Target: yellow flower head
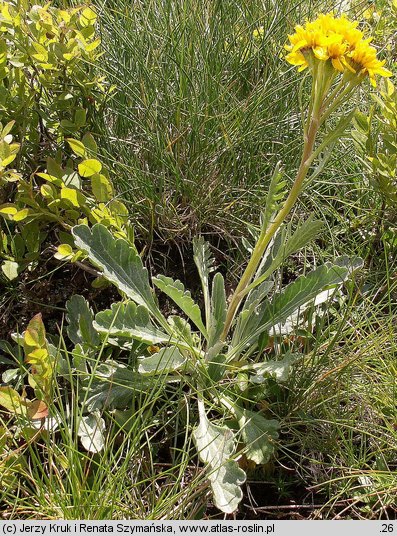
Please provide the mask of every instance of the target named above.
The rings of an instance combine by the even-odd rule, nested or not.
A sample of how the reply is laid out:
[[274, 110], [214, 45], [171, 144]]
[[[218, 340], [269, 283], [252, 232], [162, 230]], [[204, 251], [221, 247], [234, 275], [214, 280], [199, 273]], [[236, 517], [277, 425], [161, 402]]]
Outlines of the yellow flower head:
[[392, 73], [383, 67], [384, 63], [376, 58], [376, 49], [369, 45], [371, 39], [365, 39], [363, 34], [357, 27], [359, 23], [350, 21], [345, 16], [335, 17], [332, 13], [319, 15], [314, 21], [308, 22], [303, 26], [299, 25], [295, 27], [295, 33], [289, 36], [289, 43], [285, 47], [288, 52], [286, 59], [290, 64], [298, 66], [300, 71], [312, 65], [315, 60], [329, 62], [336, 71], [341, 72], [349, 71], [361, 75], [368, 74], [372, 84], [375, 85], [375, 75], [386, 76], [391, 76]]
[[371, 84], [375, 87], [376, 86], [375, 75], [378, 75], [386, 77], [390, 77], [392, 73], [384, 67], [385, 61], [378, 60], [376, 56], [376, 49], [369, 45], [369, 40], [361, 40], [356, 46], [348, 55], [351, 67], [360, 75], [368, 74], [370, 79]]

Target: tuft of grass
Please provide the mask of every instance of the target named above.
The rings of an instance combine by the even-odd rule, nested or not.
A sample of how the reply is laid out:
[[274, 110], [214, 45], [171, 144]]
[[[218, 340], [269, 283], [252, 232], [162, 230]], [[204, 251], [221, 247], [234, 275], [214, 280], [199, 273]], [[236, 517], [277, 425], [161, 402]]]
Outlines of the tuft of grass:
[[[70, 371], [56, 378], [54, 400], [49, 409], [49, 418], [36, 422], [35, 428], [20, 419], [7, 419], [0, 413], [0, 436], [2, 448], [0, 455], [0, 504], [5, 519], [95, 519], [193, 519], [206, 509], [209, 484], [195, 463], [189, 431], [190, 403], [178, 386], [170, 393], [162, 376], [153, 390], [138, 396], [131, 389], [131, 401], [127, 410], [104, 409], [96, 414], [106, 422], [104, 446], [100, 452], [87, 452], [81, 444], [78, 432], [80, 420], [86, 414], [87, 389], [92, 381], [101, 355], [89, 360], [90, 373], [74, 370], [64, 342], [61, 337], [58, 358]], [[110, 379], [109, 389], [113, 386]]]
[[[270, 0], [236, 1], [154, 0], [148, 3], [119, 0], [97, 0], [103, 49], [102, 64], [103, 74], [116, 87], [107, 104], [103, 117], [98, 118], [98, 128], [101, 133], [100, 146], [113, 166], [115, 179], [120, 195], [131, 202], [131, 213], [148, 241], [157, 236], [163, 240], [188, 241], [200, 231], [231, 238], [244, 232], [247, 222], [256, 222], [266, 195], [268, 180], [278, 159], [282, 159], [288, 173], [292, 174], [299, 157], [301, 138], [299, 107], [300, 76], [283, 59], [283, 48], [287, 35], [296, 23], [315, 13], [330, 9], [326, 2], [274, 2]], [[253, 33], [262, 27], [264, 33], [257, 39]]]
[[342, 308], [350, 307], [340, 319], [335, 311], [328, 328], [317, 334], [316, 344], [310, 357], [296, 370], [294, 379], [288, 387], [289, 394], [283, 405], [285, 433], [281, 446], [280, 463], [289, 467], [300, 484], [305, 486], [308, 500], [319, 505], [310, 515], [320, 518], [394, 519], [397, 511], [396, 491], [397, 481], [396, 453], [397, 449], [396, 370], [396, 326], [390, 310], [396, 306], [396, 283], [391, 270], [383, 279], [383, 290], [375, 301], [371, 287], [362, 285], [358, 295], [354, 292]]

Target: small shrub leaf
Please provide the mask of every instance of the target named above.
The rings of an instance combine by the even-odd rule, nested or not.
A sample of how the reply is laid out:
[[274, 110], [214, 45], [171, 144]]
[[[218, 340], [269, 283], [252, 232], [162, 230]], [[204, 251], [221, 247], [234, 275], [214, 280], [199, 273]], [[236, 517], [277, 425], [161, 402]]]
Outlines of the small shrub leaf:
[[57, 247], [57, 251], [54, 255], [54, 257], [58, 260], [68, 260], [72, 258], [74, 253], [73, 252], [73, 248], [68, 244], [61, 244]]
[[9, 260], [5, 260], [1, 265], [1, 269], [6, 278], [11, 281], [17, 278], [18, 277], [18, 273], [19, 265], [17, 262]]
[[100, 202], [106, 202], [110, 200], [113, 194], [113, 189], [111, 184], [109, 180], [102, 174], [97, 173], [91, 176], [91, 184], [92, 192], [99, 203]]
[[46, 334], [44, 324], [40, 313], [32, 318], [28, 325], [23, 337], [23, 341], [25, 356], [25, 362], [30, 365], [29, 382], [30, 386], [35, 390], [35, 394], [38, 399], [46, 401], [51, 398], [53, 381], [54, 365], [54, 361], [49, 351], [46, 339]]
[[0, 386], [0, 405], [12, 414], [17, 415], [22, 415], [26, 416], [30, 402], [26, 399], [21, 397], [11, 386]]
[[94, 159], [87, 159], [83, 161], [78, 165], [78, 169], [80, 176], [86, 178], [86, 177], [90, 177], [96, 173], [100, 173], [101, 169], [102, 169], [102, 165], [98, 160]]
[[67, 138], [66, 140], [71, 148], [74, 154], [80, 157], [84, 158], [88, 155], [87, 154], [86, 148], [83, 142], [73, 138]]

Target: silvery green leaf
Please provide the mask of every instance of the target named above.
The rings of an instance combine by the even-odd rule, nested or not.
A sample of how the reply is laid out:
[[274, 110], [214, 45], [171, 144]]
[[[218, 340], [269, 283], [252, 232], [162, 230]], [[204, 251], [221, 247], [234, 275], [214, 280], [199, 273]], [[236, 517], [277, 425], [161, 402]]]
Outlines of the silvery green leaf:
[[163, 292], [172, 299], [175, 303], [190, 319], [203, 334], [204, 336], [208, 336], [204, 325], [202, 321], [201, 312], [199, 307], [191, 297], [190, 292], [185, 290], [183, 283], [178, 280], [173, 280], [172, 278], [161, 275], [152, 278], [153, 283]]
[[13, 369], [8, 369], [2, 373], [2, 382], [6, 383], [10, 383], [21, 375], [21, 369], [17, 368], [11, 368]]
[[51, 413], [43, 419], [32, 419], [29, 426], [38, 430], [43, 429], [47, 431], [55, 432], [64, 423], [61, 416], [57, 413]]
[[361, 260], [357, 258], [350, 259], [345, 258], [337, 260], [333, 263], [327, 263], [314, 270], [307, 275], [298, 277], [295, 281], [291, 283], [279, 294], [275, 296], [271, 302], [267, 302], [258, 325], [246, 338], [237, 345], [244, 348], [247, 344], [251, 344], [257, 341], [261, 333], [279, 324], [284, 322], [294, 313], [308, 302], [314, 299], [318, 294], [324, 290], [332, 288], [342, 284], [356, 267], [360, 265]]
[[246, 476], [244, 471], [240, 469], [236, 461], [232, 459], [236, 447], [234, 433], [229, 428], [215, 425], [210, 422], [207, 418], [203, 402], [199, 400], [199, 423], [193, 431], [193, 436], [201, 461], [207, 465], [207, 471], [208, 477], [211, 483], [215, 505], [222, 511], [226, 513], [231, 513], [235, 511], [242, 498], [242, 494], [241, 485], [245, 482]]
[[100, 333], [117, 337], [135, 339], [150, 344], [166, 343], [170, 341], [170, 336], [154, 326], [150, 318], [148, 311], [144, 306], [138, 305], [130, 301], [125, 303], [121, 302], [112, 304], [110, 309], [97, 313], [93, 324], [96, 330]]
[[[75, 372], [79, 375], [85, 376], [88, 373], [87, 364], [95, 357], [91, 355], [92, 351], [83, 345], [77, 344], [74, 348], [71, 353], [72, 357], [72, 365]], [[67, 375], [71, 374], [69, 370], [65, 372]]]
[[[226, 368], [226, 355], [219, 353], [219, 348], [217, 352], [211, 352], [207, 354], [206, 358], [208, 366], [208, 376], [213, 380], [211, 381], [217, 382], [223, 378]], [[217, 350], [217, 345], [216, 345], [211, 349]]]
[[93, 453], [97, 453], [103, 450], [105, 443], [105, 435], [106, 427], [104, 419], [96, 412], [85, 416], [81, 417], [78, 428], [78, 435], [84, 448], [89, 452]]
[[[356, 270], [362, 267], [363, 263], [362, 259], [358, 257], [351, 257], [343, 256], [336, 259], [333, 263], [336, 272], [339, 272], [340, 276], [339, 281], [336, 280], [328, 285], [324, 286], [325, 290], [318, 290], [315, 294], [311, 294], [309, 298], [299, 303], [299, 306], [295, 308], [287, 318], [283, 318], [280, 322], [272, 324], [272, 332], [279, 335], [284, 334], [288, 334], [294, 331], [298, 325], [299, 321], [299, 317], [310, 305], [318, 305], [326, 301], [329, 302], [335, 297], [335, 290]], [[332, 266], [332, 263], [327, 263], [323, 266]]]
[[351, 124], [353, 118], [356, 113], [356, 108], [353, 108], [350, 112], [342, 116], [336, 126], [329, 131], [323, 139], [321, 143], [317, 148], [313, 154], [312, 158], [317, 156], [322, 153], [324, 149], [336, 142], [343, 134], [345, 131]]
[[186, 342], [188, 346], [194, 347], [195, 343], [189, 322], [185, 319], [177, 315], [170, 315], [166, 318], [171, 327], [173, 332], [173, 340], [182, 340]]
[[214, 277], [212, 285], [211, 304], [210, 324], [208, 328], [209, 334], [208, 343], [208, 347], [211, 347], [218, 342], [223, 330], [226, 318], [227, 310], [226, 294], [225, 290], [224, 279], [221, 273], [216, 273]]
[[102, 270], [106, 279], [115, 285], [130, 298], [138, 304], [144, 306], [159, 320], [165, 322], [158, 308], [151, 288], [150, 288], [147, 270], [143, 265], [141, 258], [135, 247], [123, 239], [116, 239], [106, 227], [100, 224], [95, 224], [91, 229], [85, 225], [80, 225], [73, 227], [72, 232], [77, 247], [85, 252], [93, 264]]
[[[257, 328], [261, 320], [262, 312], [266, 306], [264, 300], [275, 284], [271, 281], [264, 281], [256, 288], [249, 293], [242, 309], [237, 318], [235, 330], [234, 329], [231, 346], [236, 347], [239, 341], [244, 339]], [[234, 358], [237, 359], [239, 355], [235, 355]]]
[[253, 383], [262, 383], [270, 376], [281, 382], [287, 381], [292, 367], [298, 360], [302, 359], [302, 355], [300, 354], [287, 353], [281, 360], [270, 360], [263, 363], [257, 363], [252, 366], [256, 374], [250, 377], [250, 381]]
[[248, 286], [246, 290], [250, 290], [269, 278], [283, 263], [289, 256], [300, 250], [316, 238], [324, 227], [324, 223], [320, 220], [314, 220], [314, 216], [310, 216], [306, 221], [300, 223], [292, 235], [284, 229], [276, 236], [265, 262], [258, 271], [261, 274]]
[[339, 257], [334, 260], [334, 264], [338, 266], [346, 268], [348, 271], [348, 275], [350, 275], [355, 271], [361, 268], [362, 268], [364, 263], [362, 258], [355, 256], [351, 257], [344, 255]]
[[265, 281], [263, 282], [250, 292], [247, 296], [243, 306], [242, 311], [249, 310], [250, 312], [254, 310], [264, 299], [274, 287], [274, 283], [271, 279], [270, 281]]
[[211, 311], [209, 287], [209, 275], [213, 270], [214, 259], [212, 259], [209, 244], [201, 237], [193, 238], [193, 256], [199, 275], [202, 285], [204, 299], [206, 324], [207, 328], [210, 322], [210, 315]]
[[160, 349], [160, 351], [155, 353], [148, 357], [140, 358], [138, 366], [138, 372], [144, 374], [158, 374], [171, 372], [181, 367], [187, 359], [183, 356], [175, 346], [173, 347], [168, 347]]
[[271, 303], [269, 303], [262, 317], [262, 323], [267, 324], [274, 325], [284, 321], [300, 307], [317, 296], [322, 290], [341, 284], [346, 278], [349, 272], [347, 268], [330, 263], [326, 263], [308, 274], [307, 276], [301, 276], [287, 286], [283, 292], [275, 296]]
[[284, 180], [282, 180], [283, 174], [281, 165], [281, 161], [277, 163], [270, 181], [269, 188], [266, 199], [265, 208], [261, 216], [261, 223], [262, 229], [267, 229], [272, 219], [273, 213], [277, 211], [280, 201], [286, 194], [286, 186], [287, 182]]
[[124, 365], [111, 360], [98, 364], [91, 376], [87, 376], [84, 383], [87, 394], [85, 402], [88, 411], [105, 408], [120, 408], [130, 407], [133, 397], [140, 396], [145, 393], [153, 387], [152, 380], [128, 368]]
[[69, 323], [67, 330], [68, 335], [71, 341], [75, 344], [86, 344], [90, 346], [97, 346], [100, 341], [98, 335], [93, 326], [93, 313], [86, 299], [82, 296], [78, 295], [74, 295], [66, 303], [66, 308], [68, 312], [67, 319]]
[[275, 420], [271, 420], [267, 419], [257, 412], [250, 411], [245, 409], [235, 408], [235, 411], [238, 421], [243, 441], [246, 446], [245, 454], [247, 458], [258, 464], [264, 464], [268, 462], [274, 453], [274, 442], [278, 437], [278, 431], [280, 427], [279, 422]]

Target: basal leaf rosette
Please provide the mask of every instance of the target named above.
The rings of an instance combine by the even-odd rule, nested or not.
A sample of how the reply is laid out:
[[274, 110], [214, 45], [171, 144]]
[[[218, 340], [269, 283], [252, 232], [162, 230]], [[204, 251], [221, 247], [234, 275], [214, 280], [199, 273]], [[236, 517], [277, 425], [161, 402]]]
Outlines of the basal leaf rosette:
[[[295, 33], [289, 36], [289, 43], [285, 47], [288, 52], [286, 59], [290, 64], [297, 66], [300, 72], [307, 68], [315, 72], [321, 62], [326, 62], [331, 68], [331, 74], [344, 73], [354, 75], [358, 84], [368, 75], [372, 85], [376, 86], [375, 75], [388, 77], [393, 74], [384, 67], [385, 62], [377, 59], [376, 49], [370, 45], [371, 38], [365, 39], [362, 31], [357, 28], [359, 22], [352, 22], [344, 16], [336, 17], [332, 14], [322, 14], [316, 19], [307, 23], [303, 26], [299, 25], [295, 26]], [[352, 76], [345, 77], [351, 80]]]

